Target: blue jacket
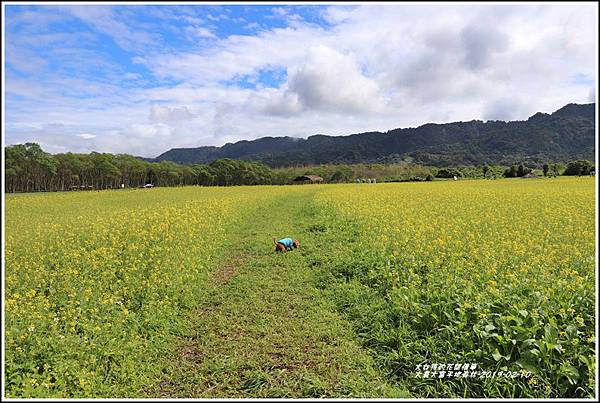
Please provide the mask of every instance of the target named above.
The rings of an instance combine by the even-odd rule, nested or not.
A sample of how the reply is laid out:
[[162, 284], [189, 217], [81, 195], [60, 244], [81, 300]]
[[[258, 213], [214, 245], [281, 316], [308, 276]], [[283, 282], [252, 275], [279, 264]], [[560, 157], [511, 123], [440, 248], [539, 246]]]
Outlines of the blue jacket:
[[276, 242], [285, 246], [285, 248], [289, 250], [292, 249], [293, 245], [293, 240], [290, 238], [285, 238], [278, 241]]

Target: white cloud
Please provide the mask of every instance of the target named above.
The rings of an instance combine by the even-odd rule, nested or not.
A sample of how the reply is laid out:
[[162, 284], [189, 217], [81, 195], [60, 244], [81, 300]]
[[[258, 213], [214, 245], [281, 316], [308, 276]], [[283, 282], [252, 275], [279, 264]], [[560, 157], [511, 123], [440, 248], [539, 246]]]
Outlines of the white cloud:
[[184, 16], [183, 19], [185, 21], [194, 25], [198, 25], [203, 23], [203, 20], [197, 17], [188, 16]]
[[158, 122], [179, 122], [192, 119], [196, 116], [185, 106], [171, 108], [167, 106], [152, 105], [149, 117], [151, 121]]
[[76, 17], [93, 27], [98, 31], [109, 36], [122, 48], [126, 50], [135, 51], [154, 44], [156, 35], [145, 31], [133, 29], [115, 16], [112, 7], [103, 5], [75, 5], [73, 6], [61, 6], [66, 10]]
[[212, 47], [199, 51], [170, 53], [165, 51], [155, 54], [137, 58], [136, 62], [142, 63], [160, 77], [181, 80], [194, 85], [203, 85], [231, 79], [237, 76], [251, 74], [265, 67], [274, 66], [284, 67], [297, 65], [305, 60], [307, 48], [322, 44], [326, 40], [327, 34], [320, 28], [309, 26], [303, 26], [295, 28], [278, 28], [267, 31], [262, 31], [256, 35], [232, 35], [224, 39], [216, 41]]
[[[327, 7], [322, 15], [332, 26], [327, 28], [289, 18], [294, 12], [285, 8], [279, 17], [289, 25], [283, 28], [269, 28], [266, 21], [258, 33], [215, 38], [213, 26], [202, 25], [206, 19], [212, 24], [230, 18], [222, 12], [181, 18], [180, 36], [196, 32], [194, 44], [186, 49], [155, 41], [161, 33], [127, 25], [111, 7], [89, 6], [68, 9], [96, 30], [112, 37], [124, 49], [130, 49], [132, 61], [152, 74], [121, 72], [105, 63], [103, 69], [113, 71], [110, 77], [72, 76], [54, 70], [40, 78], [39, 73], [51, 69], [40, 55], [27, 62], [32, 53], [11, 45], [11, 36], [7, 34], [7, 63], [33, 75], [6, 74], [7, 142], [37, 141], [47, 145], [52, 153], [66, 150], [121, 152], [152, 157], [174, 147], [221, 145], [225, 142], [269, 136], [307, 136], [318, 133], [337, 135], [420, 125], [424, 123], [479, 119], [525, 119], [536, 111], [551, 112], [570, 102], [593, 102], [597, 83], [572, 84], [574, 75], [596, 77], [597, 21], [596, 4], [528, 5], [365, 5], [338, 5]], [[260, 71], [286, 71], [283, 82], [261, 86]], [[71, 61], [92, 59], [92, 53], [64, 53], [72, 70], [78, 67]], [[243, 78], [256, 85], [243, 87], [237, 84]], [[97, 137], [87, 138], [78, 135], [92, 133]], [[45, 40], [58, 44], [51, 36]]]
[[214, 15], [209, 13], [209, 14], [206, 15], [206, 19], [207, 18], [212, 21], [219, 21], [223, 19], [227, 19], [227, 17], [226, 16], [222, 14], [218, 15]]
[[342, 54], [324, 45], [308, 48], [306, 58], [303, 64], [288, 70], [289, 81], [286, 88], [267, 105], [267, 112], [281, 115], [298, 113], [304, 110], [313, 110], [327, 112], [361, 114], [380, 110], [385, 106], [377, 83], [362, 74], [355, 60], [349, 55]]
[[81, 133], [83, 134], [78, 134], [77, 136], [82, 138], [85, 139], [91, 139], [96, 137], [96, 135], [88, 133]]
[[216, 38], [216, 35], [209, 29], [205, 27], [199, 26], [189, 26], [191, 27], [186, 28], [187, 32], [192, 35], [195, 36], [205, 38]]
[[[527, 109], [527, 105], [517, 96], [495, 99], [487, 103], [484, 111], [483, 120], [518, 120], [529, 115], [531, 111]], [[549, 113], [554, 111], [545, 111]]]

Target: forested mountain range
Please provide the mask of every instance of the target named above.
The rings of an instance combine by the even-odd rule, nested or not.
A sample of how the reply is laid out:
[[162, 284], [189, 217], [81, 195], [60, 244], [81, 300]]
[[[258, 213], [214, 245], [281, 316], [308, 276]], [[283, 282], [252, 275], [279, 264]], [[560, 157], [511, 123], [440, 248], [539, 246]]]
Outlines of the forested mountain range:
[[538, 112], [524, 121], [484, 121], [478, 120], [440, 124], [429, 123], [415, 128], [396, 129], [385, 132], [370, 132], [341, 136], [313, 135], [306, 139], [287, 137], [265, 137], [254, 140], [226, 144], [220, 147], [208, 146], [193, 148], [174, 148], [154, 158], [145, 158], [148, 162], [171, 161], [179, 163], [207, 163], [220, 158], [260, 161], [271, 167], [278, 167], [332, 163], [392, 163], [404, 161], [439, 167], [465, 165], [497, 164], [506, 165], [522, 162], [534, 165], [540, 165], [547, 161], [566, 161], [576, 159], [594, 159], [595, 135], [595, 103], [585, 104], [569, 104], [550, 114]]

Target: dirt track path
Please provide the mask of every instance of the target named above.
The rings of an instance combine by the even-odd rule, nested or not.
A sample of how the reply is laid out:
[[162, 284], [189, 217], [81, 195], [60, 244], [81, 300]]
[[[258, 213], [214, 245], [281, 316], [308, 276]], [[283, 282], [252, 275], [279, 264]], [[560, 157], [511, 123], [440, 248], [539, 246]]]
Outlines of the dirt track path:
[[[348, 397], [353, 396], [376, 397], [398, 397], [407, 395], [386, 384], [376, 369], [369, 354], [359, 346], [349, 324], [336, 313], [332, 304], [316, 285], [316, 268], [311, 266], [311, 254], [323, 253], [319, 249], [319, 233], [309, 231], [318, 211], [312, 200], [318, 187], [307, 187], [305, 191], [288, 195], [260, 208], [231, 237], [227, 263], [212, 275], [203, 304], [193, 317], [194, 335], [183, 341], [170, 369], [159, 389], [151, 394], [158, 397]], [[285, 254], [274, 254], [271, 236], [289, 236], [300, 238], [301, 249]]]

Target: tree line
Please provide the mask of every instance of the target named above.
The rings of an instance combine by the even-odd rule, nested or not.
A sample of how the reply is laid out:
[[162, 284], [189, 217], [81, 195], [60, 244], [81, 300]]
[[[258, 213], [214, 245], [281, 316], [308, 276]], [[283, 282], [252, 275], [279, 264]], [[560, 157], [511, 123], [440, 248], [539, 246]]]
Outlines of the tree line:
[[492, 165], [438, 168], [406, 163], [392, 164], [363, 163], [357, 164], [326, 164], [307, 167], [303, 166], [273, 169], [259, 162], [223, 158], [215, 160], [208, 164], [178, 164], [170, 161], [148, 162], [130, 155], [92, 152], [88, 154], [74, 153], [49, 154], [36, 143], [26, 143], [5, 147], [5, 188], [7, 192], [21, 192], [105, 189], [141, 187], [147, 184], [155, 186], [181, 186], [188, 185], [221, 186], [275, 184], [291, 184], [296, 176], [310, 174], [320, 175], [328, 183], [350, 182], [360, 178], [376, 178], [378, 182], [441, 178], [482, 178], [519, 177], [531, 172], [546, 176], [567, 175], [587, 175], [594, 170], [593, 162], [585, 160], [570, 161], [566, 166], [560, 163], [544, 164], [542, 169], [521, 164], [508, 167]]
[[9, 146], [5, 148], [5, 179], [7, 192], [59, 191], [86, 189], [101, 189], [141, 187], [147, 184], [158, 186], [208, 185], [248, 185], [267, 184], [272, 182], [273, 174], [271, 169], [260, 163], [227, 159], [216, 160], [209, 164], [182, 165], [167, 161], [157, 162], [147, 162], [130, 155], [92, 152], [88, 154], [70, 153], [53, 154], [46, 153], [36, 142]]

